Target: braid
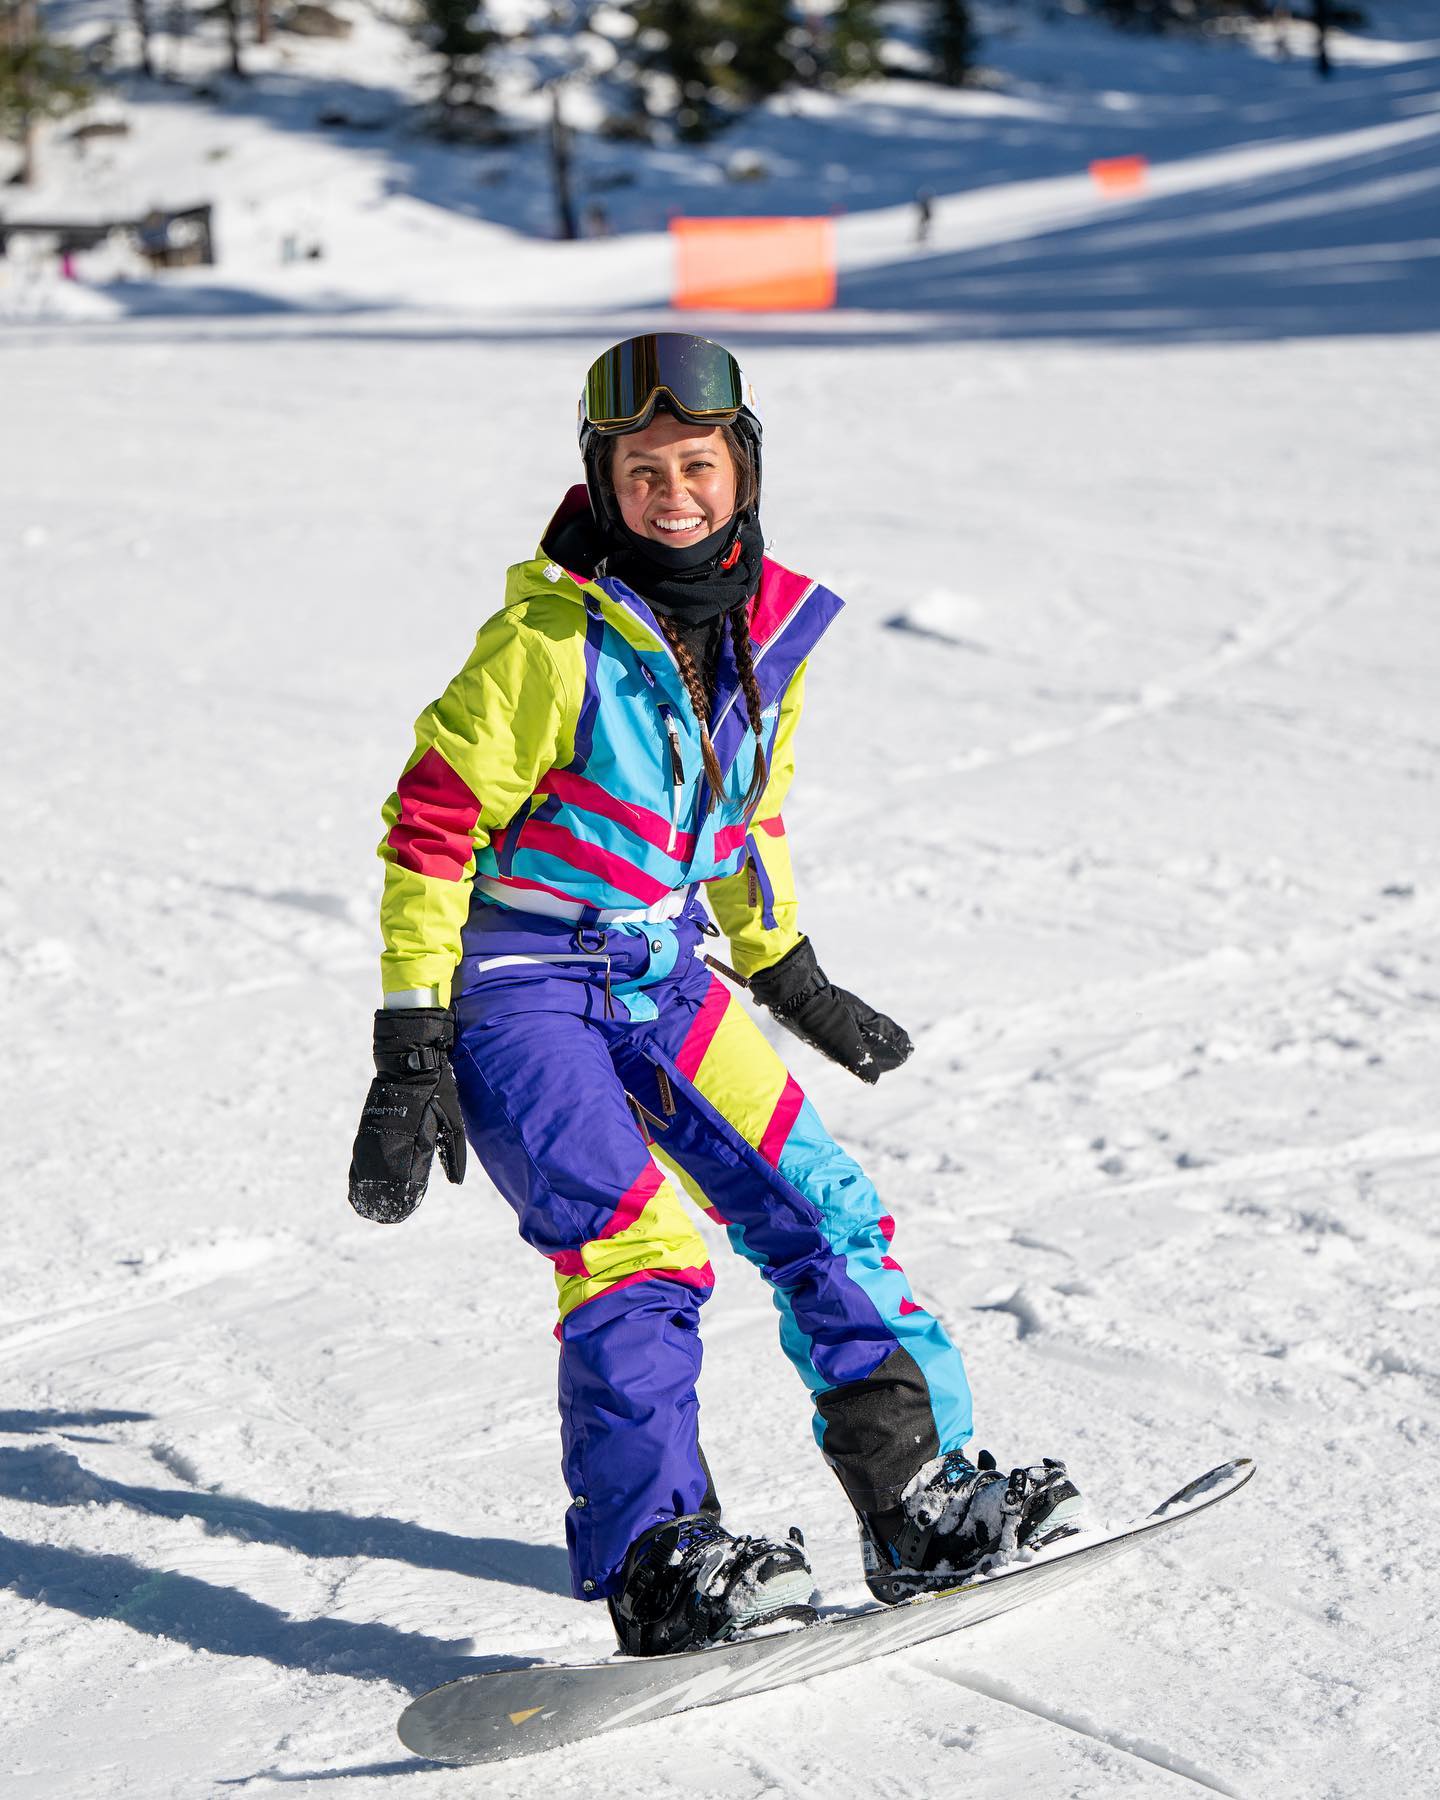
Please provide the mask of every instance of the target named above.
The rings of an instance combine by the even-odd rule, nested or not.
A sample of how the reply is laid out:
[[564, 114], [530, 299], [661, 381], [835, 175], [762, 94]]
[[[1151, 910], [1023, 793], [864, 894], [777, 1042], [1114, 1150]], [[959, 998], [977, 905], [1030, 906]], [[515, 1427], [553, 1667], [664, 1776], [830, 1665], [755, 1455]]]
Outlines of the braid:
[[708, 683], [697, 665], [674, 620], [663, 612], [657, 616], [685, 684], [700, 732], [703, 764], [712, 795], [717, 796], [723, 792], [723, 774], [709, 734], [708, 724], [711, 702]]
[[703, 674], [704, 690], [711, 700], [712, 706], [718, 683], [719, 663], [723, 632], [718, 627], [718, 620], [716, 627], [711, 630], [706, 639]]
[[743, 603], [731, 609], [727, 615], [735, 663], [742, 687], [748, 719], [755, 738], [755, 766], [744, 804], [747, 817], [758, 804], [768, 781], [768, 764], [763, 746], [762, 703], [753, 663], [747, 606]]

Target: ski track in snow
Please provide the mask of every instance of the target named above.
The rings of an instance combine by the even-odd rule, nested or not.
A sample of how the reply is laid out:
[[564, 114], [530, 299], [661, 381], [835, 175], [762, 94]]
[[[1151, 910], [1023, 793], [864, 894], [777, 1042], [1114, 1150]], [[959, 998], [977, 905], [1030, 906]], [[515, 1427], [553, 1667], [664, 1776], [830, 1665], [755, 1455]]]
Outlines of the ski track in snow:
[[[792, 818], [809, 926], [834, 970], [912, 1025], [917, 1059], [871, 1094], [799, 1052], [799, 1075], [895, 1198], [899, 1254], [968, 1351], [985, 1444], [1016, 1457], [1063, 1451], [1102, 1511], [1116, 1517], [1226, 1454], [1253, 1452], [1261, 1471], [1237, 1518], [956, 1645], [943, 1685], [913, 1657], [485, 1775], [490, 1793], [603, 1791], [616, 1765], [654, 1794], [911, 1795], [948, 1770], [974, 1795], [1182, 1790], [1349, 1796], [1378, 1778], [1400, 1793], [1433, 1754], [1405, 1699], [1435, 1655], [1412, 1556], [1377, 1536], [1371, 1495], [1435, 1452], [1437, 1072], [1434, 670], [1423, 528], [1356, 396], [1413, 377], [1413, 349], [1377, 344], [1190, 352], [1007, 351], [911, 350], [928, 386], [961, 385], [995, 470], [977, 460], [971, 587], [992, 655], [885, 630], [897, 586], [923, 592], [940, 543], [908, 518], [905, 479], [873, 496], [882, 535], [827, 522], [825, 550], [854, 601], [814, 688]], [[100, 720], [20, 790], [22, 818], [62, 817], [71, 792], [114, 828], [88, 886], [60, 866], [10, 867], [0, 889], [0, 955], [12, 1000], [48, 1008], [12, 1079], [42, 1129], [15, 1133], [0, 1355], [12, 1383], [0, 1426], [0, 1562], [11, 1785], [35, 1796], [272, 1791], [342, 1779], [350, 1792], [438, 1792], [462, 1778], [395, 1758], [390, 1733], [404, 1696], [480, 1658], [588, 1655], [605, 1634], [566, 1594], [550, 1381], [550, 1284], [477, 1174], [392, 1234], [352, 1221], [339, 1195], [366, 1064], [375, 799], [391, 784], [411, 713], [462, 652], [476, 612], [470, 564], [446, 562], [420, 499], [476, 444], [444, 359], [422, 345], [388, 355], [391, 378], [417, 392], [413, 468], [356, 434], [312, 494], [314, 549], [266, 528], [282, 501], [262, 485], [231, 530], [252, 550], [239, 575], [213, 505], [174, 521], [176, 584], [87, 552], [58, 579], [44, 560], [21, 565], [17, 668], [64, 670]], [[803, 1521], [827, 1603], [861, 1598], [851, 1523], [817, 1458], [760, 1289], [724, 1262], [707, 1334], [706, 1437], [738, 1521], [765, 1529]], [[79, 414], [65, 475], [99, 495], [116, 412], [143, 434], [199, 384], [217, 403], [267, 380], [302, 395], [294, 457], [315, 454], [371, 351], [212, 343], [179, 331], [161, 362], [137, 348], [147, 379], [116, 398], [86, 380], [92, 353], [60, 338], [31, 352], [30, 405]], [[1191, 508], [1155, 493], [1137, 527], [1126, 432], [1095, 433], [1099, 397], [1122, 418], [1141, 398], [1186, 421], [1188, 456], [1238, 456], [1232, 411], [1251, 407], [1254, 480], [1196, 577]], [[1301, 415], [1309, 443], [1349, 430], [1338, 521], [1300, 537], [1262, 477]], [[886, 734], [857, 756], [852, 720], [900, 718], [919, 744], [996, 731], [990, 765], [927, 752], [897, 785]], [[1019, 479], [1010, 453], [1067, 433], [1026, 480], [1054, 544], [1000, 543]], [[60, 472], [42, 457], [3, 515], [10, 543], [36, 507], [66, 543]], [[429, 568], [437, 633], [395, 643], [392, 597], [410, 559]], [[815, 350], [764, 369], [782, 421], [848, 354]], [[153, 430], [158, 482], [187, 492], [189, 441]], [[316, 716], [267, 706], [265, 680], [321, 682]], [[38, 678], [12, 687], [12, 717], [39, 740], [50, 719]], [[385, 518], [354, 542], [350, 492], [374, 493]], [[534, 478], [486, 464], [518, 518]], [[321, 770], [322, 806], [295, 807], [295, 768]], [[569, 383], [569, 348], [540, 353], [539, 378]], [[868, 895], [889, 911], [891, 936], [866, 926]], [[1271, 718], [1305, 721], [1305, 753]], [[174, 686], [177, 643], [198, 677]]]
[[[1323, 602], [1292, 617], [1279, 610], [1264, 609], [1254, 618], [1226, 631], [1222, 642], [1212, 653], [1197, 662], [1147, 678], [1133, 699], [1109, 706], [1072, 727], [1036, 732], [994, 749], [981, 747], [952, 758], [944, 766], [944, 773], [965, 773], [1064, 750], [1107, 732], [1153, 717], [1193, 699], [1195, 690], [1214, 677], [1294, 642], [1305, 632], [1319, 624], [1352, 596], [1356, 584], [1348, 583]], [[902, 766], [897, 772], [901, 780], [917, 780], [935, 773], [930, 765]]]
[[[1061, 1596], [920, 1652], [467, 1777], [399, 1755], [392, 1726], [407, 1696], [468, 1667], [588, 1656], [609, 1642], [603, 1615], [568, 1598], [554, 1401], [553, 1282], [477, 1169], [459, 1194], [440, 1181], [403, 1231], [375, 1230], [344, 1207], [343, 1175], [369, 1068], [379, 807], [405, 757], [414, 713], [447, 680], [572, 472], [567, 422], [590, 343], [654, 324], [655, 241], [581, 247], [614, 313], [562, 311], [552, 246], [497, 251], [489, 313], [466, 299], [477, 265], [428, 248], [395, 311], [29, 326], [3, 346], [8, 462], [0, 487], [6, 783], [14, 852], [0, 868], [0, 986], [8, 1021], [0, 1436], [0, 1773], [19, 1800], [272, 1794], [582, 1796], [628, 1790], [666, 1800], [898, 1800], [1211, 1791], [1274, 1800], [1440, 1792], [1429, 1700], [1440, 1677], [1440, 1634], [1412, 1521], [1439, 1448], [1440, 854], [1437, 850], [1440, 337], [1413, 332], [1153, 342], [1035, 333], [985, 344], [927, 306], [949, 279], [1003, 311], [1006, 269], [1075, 228], [1120, 258], [1266, 217], [1375, 219], [1365, 276], [1431, 255], [1383, 209], [1428, 193], [1429, 173], [1384, 161], [1434, 136], [1414, 68], [1377, 62], [1322, 101], [1347, 110], [1326, 141], [1316, 99], [1286, 89], [1293, 141], [1250, 96], [1176, 90], [1176, 130], [1231, 107], [1242, 141], [1156, 164], [1157, 213], [1106, 215], [1079, 180], [1027, 180], [944, 198], [906, 311], [843, 309], [824, 319], [697, 322], [740, 342], [767, 407], [767, 524], [781, 558], [831, 581], [851, 605], [816, 658], [789, 820], [807, 927], [828, 970], [911, 1028], [917, 1056], [872, 1092], [785, 1040], [797, 1076], [893, 1201], [897, 1255], [967, 1352], [981, 1445], [1015, 1461], [1064, 1454], [1099, 1516], [1126, 1517], [1211, 1463], [1251, 1453], [1259, 1474], [1227, 1512]], [[808, 1406], [775, 1347], [771, 1303], [710, 1227], [718, 1270], [702, 1387], [706, 1449], [739, 1529], [804, 1528], [827, 1606], [863, 1599], [853, 1521], [812, 1446]], [[1227, 238], [1215, 252], [1241, 283], [1294, 279], [1283, 319], [1310, 306], [1333, 245], [1241, 257]], [[891, 265], [903, 218], [855, 213], [839, 229], [847, 272]], [[874, 396], [866, 431], [845, 435], [838, 407], [852, 391]], [[1077, 292], [1113, 276], [1106, 259], [1073, 269]]]
[[983, 1674], [932, 1669], [930, 1673], [955, 1685], [1032, 1714], [1065, 1730], [1107, 1746], [1121, 1754], [1152, 1765], [1188, 1784], [1239, 1800], [1236, 1790], [1161, 1746], [1123, 1733], [1108, 1732], [1091, 1721], [1070, 1715], [1064, 1711], [1026, 1697], [1011, 1685]]

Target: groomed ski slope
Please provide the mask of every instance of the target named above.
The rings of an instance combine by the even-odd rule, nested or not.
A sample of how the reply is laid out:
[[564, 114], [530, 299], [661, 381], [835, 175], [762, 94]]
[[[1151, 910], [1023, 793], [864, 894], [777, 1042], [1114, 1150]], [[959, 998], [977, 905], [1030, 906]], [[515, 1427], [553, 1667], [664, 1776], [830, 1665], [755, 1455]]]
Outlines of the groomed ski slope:
[[[0, 1773], [15, 1799], [643, 1794], [659, 1800], [1019, 1800], [1208, 1792], [1318, 1800], [1440, 1791], [1429, 1512], [1440, 1400], [1438, 823], [1440, 366], [1425, 150], [1433, 51], [1412, 43], [1342, 68], [1345, 129], [1380, 134], [1338, 154], [1318, 99], [1291, 120], [1292, 173], [1280, 177], [1245, 133], [1180, 203], [1161, 191], [1120, 217], [1023, 181], [943, 203], [931, 257], [916, 258], [899, 211], [850, 221], [851, 306], [822, 319], [695, 320], [741, 350], [767, 413], [767, 528], [780, 559], [824, 576], [851, 604], [816, 660], [790, 824], [809, 930], [828, 969], [910, 1027], [918, 1054], [873, 1092], [786, 1040], [799, 1079], [894, 1204], [897, 1255], [968, 1353], [983, 1444], [1004, 1460], [1063, 1454], [1102, 1514], [1123, 1518], [1230, 1455], [1253, 1454], [1260, 1474], [1222, 1514], [1058, 1598], [946, 1644], [553, 1756], [466, 1773], [415, 1763], [392, 1735], [406, 1698], [485, 1659], [588, 1656], [607, 1644], [606, 1620], [565, 1592], [550, 1277], [478, 1170], [393, 1230], [355, 1219], [342, 1197], [375, 1000], [376, 812], [405, 757], [411, 718], [446, 680], [573, 472], [573, 395], [587, 357], [623, 331], [672, 322], [653, 302], [658, 241], [518, 248], [498, 287], [376, 298], [373, 264], [291, 311], [230, 312], [12, 325], [0, 345], [6, 854], [0, 861], [5, 1190], [0, 1338]], [[717, 1242], [702, 1394], [707, 1450], [738, 1528], [804, 1527], [827, 1603], [861, 1600], [853, 1522], [815, 1450], [761, 1284]], [[587, 256], [604, 268], [603, 312], [580, 312]]]

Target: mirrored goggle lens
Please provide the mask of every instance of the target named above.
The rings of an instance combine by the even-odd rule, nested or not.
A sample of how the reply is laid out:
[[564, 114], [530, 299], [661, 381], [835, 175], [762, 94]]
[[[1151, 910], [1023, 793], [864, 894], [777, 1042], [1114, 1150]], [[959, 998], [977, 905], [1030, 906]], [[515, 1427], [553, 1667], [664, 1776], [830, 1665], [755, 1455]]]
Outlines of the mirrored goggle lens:
[[663, 390], [685, 414], [701, 417], [733, 417], [743, 403], [743, 380], [736, 360], [720, 346], [702, 340], [669, 334], [651, 334], [631, 340], [606, 352], [592, 366], [587, 376], [585, 405], [588, 422], [600, 431], [619, 430], [639, 422]]

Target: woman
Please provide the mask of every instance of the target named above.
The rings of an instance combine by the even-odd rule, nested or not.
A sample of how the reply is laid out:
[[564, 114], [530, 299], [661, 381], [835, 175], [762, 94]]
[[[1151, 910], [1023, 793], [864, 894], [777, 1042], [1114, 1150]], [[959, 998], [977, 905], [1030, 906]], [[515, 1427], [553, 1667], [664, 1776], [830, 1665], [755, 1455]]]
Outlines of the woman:
[[531, 1243], [555, 1264], [567, 1536], [576, 1595], [607, 1599], [622, 1647], [638, 1654], [688, 1648], [806, 1608], [812, 1583], [798, 1532], [784, 1543], [726, 1531], [697, 1437], [698, 1319], [713, 1273], [677, 1187], [717, 1221], [772, 1285], [783, 1347], [814, 1395], [816, 1439], [859, 1515], [869, 1585], [887, 1602], [930, 1588], [1059, 1526], [1078, 1500], [1059, 1463], [1001, 1475], [988, 1457], [969, 1462], [970, 1396], [961, 1360], [938, 1321], [917, 1304], [890, 1247], [892, 1223], [866, 1175], [828, 1135], [798, 1086], [702, 952], [719, 921], [741, 986], [795, 1034], [870, 1083], [912, 1053], [900, 1026], [827, 980], [799, 926], [783, 817], [808, 659], [841, 606], [830, 591], [766, 558], [760, 527], [761, 426], [737, 363], [722, 346], [676, 333], [617, 344], [589, 370], [578, 427], [587, 483], [568, 493], [533, 559], [510, 569], [504, 607], [482, 627], [468, 664], [418, 722], [416, 748], [385, 811], [384, 1006], [375, 1019], [376, 1073], [356, 1143], [349, 1196], [367, 1218], [398, 1221], [423, 1197], [435, 1148], [452, 1182], [462, 1179], [467, 1137]]

